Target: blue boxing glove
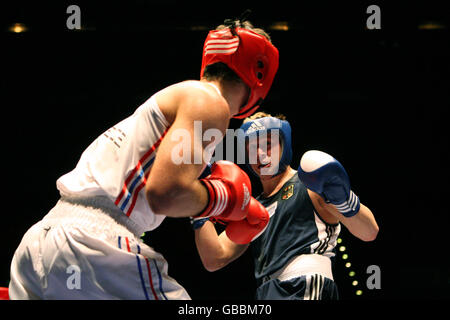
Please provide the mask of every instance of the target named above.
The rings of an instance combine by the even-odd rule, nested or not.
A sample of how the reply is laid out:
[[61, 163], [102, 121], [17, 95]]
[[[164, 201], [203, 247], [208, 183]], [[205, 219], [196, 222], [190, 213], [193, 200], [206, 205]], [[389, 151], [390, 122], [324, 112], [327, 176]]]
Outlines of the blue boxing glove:
[[209, 219], [209, 218], [195, 218], [190, 217], [190, 222], [193, 229], [194, 230], [201, 228]]
[[351, 191], [349, 178], [343, 166], [334, 158], [328, 154], [317, 150], [313, 150], [305, 152], [300, 161], [300, 165], [298, 169], [298, 175], [300, 179], [307, 188], [317, 193], [323, 197], [327, 203], [332, 203], [338, 210], [342, 214], [346, 217], [351, 217], [358, 213], [360, 209], [360, 202], [358, 197]]
[[207, 163], [207, 164], [205, 168], [198, 178], [198, 179], [202, 179], [205, 178], [210, 175], [212, 171], [211, 172], [212, 165], [211, 163]]

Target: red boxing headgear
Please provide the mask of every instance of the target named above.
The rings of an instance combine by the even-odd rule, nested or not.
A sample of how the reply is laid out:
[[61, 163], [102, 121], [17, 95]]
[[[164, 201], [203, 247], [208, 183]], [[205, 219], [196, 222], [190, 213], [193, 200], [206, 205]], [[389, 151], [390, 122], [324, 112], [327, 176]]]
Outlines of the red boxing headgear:
[[242, 119], [249, 116], [254, 113], [261, 104], [269, 91], [278, 68], [279, 60], [279, 54], [277, 48], [271, 44], [267, 38], [248, 29], [236, 27], [233, 34], [229, 28], [210, 31], [204, 43], [201, 72], [200, 77], [203, 77], [206, 66], [219, 62], [224, 63], [237, 74], [250, 89], [249, 97], [247, 102], [233, 118]]

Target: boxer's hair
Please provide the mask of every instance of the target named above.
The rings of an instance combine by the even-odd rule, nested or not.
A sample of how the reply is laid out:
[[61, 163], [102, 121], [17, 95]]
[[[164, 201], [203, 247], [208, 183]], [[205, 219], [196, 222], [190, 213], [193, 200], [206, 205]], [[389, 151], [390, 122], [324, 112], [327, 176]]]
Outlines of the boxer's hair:
[[[215, 80], [222, 80], [234, 82], [239, 83], [244, 83], [239, 76], [224, 63], [218, 62], [207, 66], [206, 67], [203, 74], [203, 78], [210, 81]], [[246, 21], [234, 20], [233, 22], [235, 27], [247, 29], [252, 31], [267, 38], [271, 43], [271, 38], [267, 32], [260, 28], [255, 28], [250, 21]], [[216, 27], [215, 30], [222, 30], [231, 26], [223, 24]]]
[[257, 119], [267, 117], [273, 117], [282, 120], [286, 120], [286, 116], [282, 114], [278, 114], [274, 116], [268, 113], [260, 111], [256, 113], [251, 116], [244, 119], [243, 122], [244, 123]]
[[206, 67], [203, 74], [203, 79], [205, 79], [209, 81], [216, 80], [223, 80], [238, 83], [243, 83], [242, 79], [231, 69], [224, 63], [220, 62], [218, 62], [207, 66]]
[[[235, 26], [236, 27], [250, 30], [251, 31], [263, 36], [266, 37], [269, 42], [272, 43], [271, 39], [269, 35], [264, 29], [260, 28], [255, 28], [251, 22], [247, 20], [243, 21], [238, 20], [234, 20], [233, 22]], [[215, 30], [221, 30], [230, 27], [227, 25], [224, 24], [217, 26]]]

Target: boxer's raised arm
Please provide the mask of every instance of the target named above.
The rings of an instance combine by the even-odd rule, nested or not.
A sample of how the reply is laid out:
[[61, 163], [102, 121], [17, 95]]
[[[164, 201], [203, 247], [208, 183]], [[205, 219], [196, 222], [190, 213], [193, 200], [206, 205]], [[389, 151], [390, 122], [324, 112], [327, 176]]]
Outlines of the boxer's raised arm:
[[203, 133], [209, 129], [214, 129], [223, 136], [229, 121], [229, 113], [226, 102], [222, 99], [196, 87], [192, 87], [184, 94], [180, 94], [176, 116], [160, 145], [146, 184], [146, 193], [149, 204], [154, 213], [175, 217], [192, 216], [198, 214], [204, 210], [208, 203], [208, 194], [206, 189], [198, 179], [206, 164], [203, 156], [205, 149], [211, 142], [203, 140]]
[[203, 226], [195, 230], [195, 240], [198, 252], [205, 269], [211, 272], [219, 270], [242, 255], [250, 244], [237, 244], [229, 239], [225, 231], [218, 235], [214, 226], [210, 221], [206, 221]]
[[310, 197], [317, 211], [322, 212], [320, 209], [324, 210], [347, 228], [351, 234], [363, 241], [372, 241], [376, 239], [379, 229], [377, 222], [371, 210], [363, 204], [361, 203], [357, 214], [351, 217], [344, 217], [332, 203], [326, 203], [324, 199], [318, 194], [310, 190], [308, 191]]
[[340, 163], [330, 155], [320, 151], [313, 150], [307, 152], [302, 156], [298, 170], [298, 174], [300, 179], [308, 189], [310, 196], [315, 204], [317, 204], [344, 224], [353, 235], [364, 241], [371, 241], [375, 239], [378, 233], [379, 228], [373, 214], [369, 208], [361, 204], [359, 199], [351, 189], [350, 184], [350, 180], [346, 171]]
[[193, 219], [193, 227], [195, 231], [195, 240], [198, 252], [204, 267], [209, 271], [215, 271], [222, 268], [242, 255], [248, 247], [249, 243], [258, 237], [265, 229], [270, 219], [267, 211], [255, 198], [251, 197], [247, 215], [244, 219], [236, 221], [229, 221], [226, 219], [220, 219], [228, 223], [224, 231], [218, 236], [215, 228], [211, 222], [206, 219]]

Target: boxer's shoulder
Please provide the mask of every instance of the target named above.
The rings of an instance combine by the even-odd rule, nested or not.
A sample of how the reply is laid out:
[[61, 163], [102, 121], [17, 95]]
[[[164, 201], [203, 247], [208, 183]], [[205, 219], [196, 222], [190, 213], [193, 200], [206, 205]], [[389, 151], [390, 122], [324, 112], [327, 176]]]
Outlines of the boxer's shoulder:
[[200, 120], [215, 119], [221, 121], [229, 119], [229, 110], [227, 102], [214, 86], [201, 81], [191, 80], [180, 82], [165, 88], [154, 95], [160, 108], [164, 114], [169, 114], [168, 118], [175, 119], [176, 115], [180, 112], [191, 114]]

